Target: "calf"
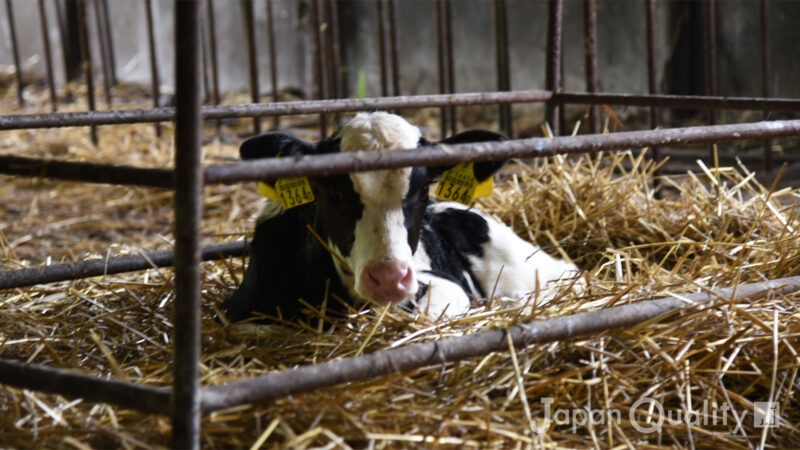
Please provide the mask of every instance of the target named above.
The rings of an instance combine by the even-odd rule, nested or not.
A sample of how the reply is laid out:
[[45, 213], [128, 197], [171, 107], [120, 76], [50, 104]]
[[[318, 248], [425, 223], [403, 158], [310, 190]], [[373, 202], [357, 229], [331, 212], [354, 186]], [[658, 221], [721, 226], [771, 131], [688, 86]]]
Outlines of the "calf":
[[[371, 301], [380, 305], [404, 304], [433, 316], [462, 314], [469, 309], [470, 300], [492, 294], [520, 298], [534, 290], [538, 279], [543, 284], [578, 271], [574, 265], [551, 257], [517, 236], [511, 229], [479, 212], [455, 202], [434, 202], [429, 199], [430, 184], [452, 166], [392, 169], [318, 178], [308, 181], [316, 202], [286, 209], [278, 202], [269, 199], [258, 220], [251, 247], [249, 264], [242, 284], [222, 305], [230, 321], [245, 319], [256, 311], [291, 318], [302, 312], [299, 297], [315, 306], [320, 306], [328, 293], [350, 301]], [[424, 140], [419, 129], [398, 116], [382, 112], [361, 113], [341, 127], [328, 139], [312, 144], [286, 134], [270, 133], [252, 138], [241, 145], [240, 154], [243, 159], [296, 156], [361, 150], [387, 152], [435, 144]], [[504, 140], [504, 136], [486, 131], [469, 131], [441, 141], [446, 144]], [[482, 182], [490, 177], [504, 162], [486, 162], [473, 165], [474, 178]]]

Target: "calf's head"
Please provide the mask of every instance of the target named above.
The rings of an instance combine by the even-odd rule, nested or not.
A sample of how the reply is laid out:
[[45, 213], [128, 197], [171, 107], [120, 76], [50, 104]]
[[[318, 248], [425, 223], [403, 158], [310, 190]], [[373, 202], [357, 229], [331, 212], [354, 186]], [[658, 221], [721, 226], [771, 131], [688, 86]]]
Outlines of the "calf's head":
[[[415, 295], [418, 285], [412, 262], [419, 240], [424, 214], [429, 202], [430, 182], [450, 167], [415, 167], [354, 173], [309, 180], [317, 200], [315, 205], [300, 208], [312, 208], [316, 231], [335, 254], [332, 258], [341, 279], [354, 298], [374, 301], [381, 304], [396, 303]], [[254, 137], [242, 144], [240, 154], [243, 159], [308, 155], [362, 150], [366, 151], [387, 152], [433, 144], [423, 138], [419, 129], [398, 116], [383, 112], [360, 113], [326, 139], [314, 145], [287, 134], [270, 133]], [[504, 136], [486, 131], [469, 131], [441, 141], [445, 144], [503, 140]], [[491, 176], [503, 162], [476, 163], [474, 171], [479, 182]], [[277, 205], [269, 205], [272, 211], [282, 212]]]

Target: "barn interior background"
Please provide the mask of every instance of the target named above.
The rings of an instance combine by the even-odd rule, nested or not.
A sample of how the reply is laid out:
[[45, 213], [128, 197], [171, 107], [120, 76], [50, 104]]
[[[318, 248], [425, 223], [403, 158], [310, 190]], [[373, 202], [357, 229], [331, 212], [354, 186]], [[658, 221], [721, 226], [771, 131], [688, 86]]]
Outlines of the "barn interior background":
[[[0, 418], [0, 440], [10, 446], [71, 445], [149, 447], [168, 442], [174, 423], [189, 422], [175, 442], [208, 446], [643, 445], [774, 447], [797, 445], [798, 319], [794, 278], [768, 286], [754, 284], [798, 275], [797, 212], [792, 163], [798, 146], [800, 3], [785, 1], [206, 1], [199, 6], [202, 19], [188, 34], [176, 33], [176, 7], [189, 15], [196, 2], [142, 1], [6, 1], [0, 10], [0, 391], [5, 414]], [[580, 296], [558, 291], [555, 303], [535, 308], [536, 297], [521, 307], [492, 300], [477, 305], [473, 317], [446, 323], [424, 322], [397, 311], [383, 316], [356, 312], [345, 324], [307, 323], [260, 335], [232, 329], [213, 319], [217, 306], [242, 277], [244, 242], [260, 203], [252, 183], [220, 183], [213, 180], [235, 157], [239, 141], [257, 131], [277, 127], [314, 140], [349, 112], [361, 109], [399, 109], [433, 138], [472, 127], [496, 128], [520, 139], [543, 136], [545, 120], [555, 135], [568, 136], [574, 132], [588, 137], [580, 141], [550, 140], [553, 149], [632, 149], [599, 155], [549, 156], [512, 164], [494, 194], [477, 205], [586, 271], [589, 289]], [[389, 369], [380, 378], [350, 375], [349, 384], [301, 394], [308, 386], [281, 391], [275, 378], [239, 397], [215, 386], [263, 374], [456, 336], [513, 328], [512, 324], [643, 302], [650, 298], [688, 296], [749, 282], [748, 302], [722, 301], [740, 295], [728, 292], [710, 304], [634, 327], [521, 348], [531, 336], [501, 341], [504, 350], [448, 364], [410, 366], [399, 374]], [[187, 394], [189, 404], [200, 401], [206, 411], [199, 428], [174, 404], [168, 387], [183, 375], [173, 375], [173, 346], [185, 327], [171, 316], [182, 296], [173, 289], [172, 246], [182, 246], [172, 231], [175, 110], [193, 111], [178, 101], [192, 81], [175, 70], [202, 66], [198, 86], [204, 96], [203, 163], [221, 170], [206, 171], [202, 222], [190, 224], [198, 229], [205, 247], [201, 266], [202, 352], [199, 373], [203, 386]], [[765, 415], [756, 402], [777, 405], [773, 427], [754, 420]], [[176, 55], [174, 48], [182, 39], [199, 43], [196, 54]], [[621, 131], [664, 128], [623, 141]], [[640, 399], [657, 400], [662, 410], [634, 407]], [[340, 372], [325, 372], [331, 386]], [[658, 431], [647, 427], [666, 416]]]

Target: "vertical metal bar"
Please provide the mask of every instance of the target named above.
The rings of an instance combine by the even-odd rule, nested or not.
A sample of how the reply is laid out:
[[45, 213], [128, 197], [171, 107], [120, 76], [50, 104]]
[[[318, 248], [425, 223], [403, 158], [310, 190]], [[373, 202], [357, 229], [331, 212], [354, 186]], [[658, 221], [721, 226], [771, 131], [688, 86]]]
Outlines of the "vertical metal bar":
[[[760, 0], [760, 7], [761, 33], [761, 52], [762, 74], [762, 94], [766, 99], [772, 95], [772, 88], [771, 84], [772, 76], [770, 46], [769, 7], [769, 0]], [[772, 151], [772, 140], [767, 138], [764, 142], [764, 167], [766, 171], [772, 170], [774, 165]], [[765, 121], [769, 116], [769, 112], [765, 110], [764, 115]]]
[[[494, 0], [496, 61], [497, 91], [510, 91], [510, 75], [506, 5], [505, 0]], [[511, 104], [498, 105], [498, 114], [500, 130], [507, 136], [512, 137]]]
[[[437, 45], [439, 93], [453, 93], [455, 89], [454, 84], [454, 68], [452, 46], [452, 33], [450, 7], [449, 0], [436, 0], [435, 17], [437, 33]], [[441, 137], [444, 138], [450, 134], [456, 133], [456, 118], [455, 109], [451, 106], [443, 106], [440, 110], [440, 121]]]
[[[250, 91], [252, 103], [259, 103], [260, 99], [259, 95], [258, 64], [255, 34], [254, 13], [252, 0], [241, 0], [244, 18], [247, 42]], [[253, 117], [253, 134], [259, 134], [261, 130], [261, 122], [259, 117]]]
[[[447, 90], [447, 76], [445, 66], [445, 54], [444, 23], [443, 0], [436, 0], [435, 7], [435, 14], [437, 45], [437, 68], [439, 88], [439, 93], [444, 94]], [[442, 140], [448, 135], [447, 128], [448, 122], [447, 117], [448, 109], [444, 106], [440, 108], [440, 136]]]
[[[648, 86], [650, 95], [655, 95], [659, 94], [658, 81], [657, 56], [656, 52], [655, 7], [655, 0], [647, 0], [646, 7], [647, 48], [648, 72]], [[660, 109], [656, 107], [650, 107], [651, 117], [650, 127], [654, 129], [661, 125]], [[654, 158], [658, 159], [655, 155], [657, 149], [654, 149]]]
[[[202, 60], [203, 82], [203, 91], [204, 95], [203, 100], [204, 104], [210, 100], [211, 94], [211, 90], [208, 70], [209, 60], [208, 39], [206, 31], [206, 22], [205, 17], [201, 23], [201, 46]], [[201, 0], [201, 2], [205, 2], [205, 0]]]
[[[445, 47], [445, 69], [447, 73], [447, 93], [451, 94], [455, 92], [454, 57], [453, 58], [454, 51], [452, 35], [452, 26], [451, 7], [450, 0], [443, 0], [444, 31]], [[457, 117], [455, 107], [449, 106], [447, 115], [449, 123], [449, 128], [451, 133], [455, 134], [457, 130]]]
[[[549, 0], [548, 11], [548, 35], [547, 50], [546, 73], [546, 89], [555, 94], [561, 91], [561, 40], [562, 32], [563, 0]], [[546, 120], [550, 125], [554, 136], [560, 135], [560, 106], [552, 101], [546, 103]]]
[[[313, 48], [314, 66], [316, 90], [316, 98], [321, 99], [326, 98], [325, 90], [324, 69], [324, 56], [320, 18], [320, 10], [318, 0], [311, 0], [311, 21], [313, 28], [314, 43]], [[320, 122], [320, 135], [323, 139], [327, 134], [327, 114], [321, 113], [319, 118]]]
[[397, 44], [397, 29], [395, 13], [396, 13], [396, 4], [395, 0], [388, 0], [387, 6], [388, 8], [388, 23], [390, 63], [392, 78], [392, 96], [400, 96], [400, 85], [399, 64], [399, 60]]
[[[212, 104], [217, 105], [221, 102], [219, 87], [217, 49], [216, 41], [215, 18], [213, 0], [206, 0], [208, 25], [210, 58], [212, 85]], [[216, 135], [219, 136], [221, 131], [221, 120], [216, 120], [215, 125]]]
[[[273, 12], [273, 7], [272, 0], [266, 0], [266, 15], [268, 39], [269, 64], [271, 88], [271, 102], [278, 102], [279, 100], [276, 55], [276, 48]], [[278, 115], [272, 115], [272, 128], [276, 130], [278, 129], [280, 125], [279, 121], [280, 119]]]
[[[584, 43], [586, 86], [587, 91], [593, 93], [599, 92], [599, 81], [597, 51], [597, 7], [596, 0], [583, 0], [583, 7], [584, 33]], [[598, 105], [592, 105], [589, 109], [589, 123], [591, 133], [597, 134], [602, 131], [601, 127], [599, 109]]]
[[[707, 85], [707, 95], [712, 96], [717, 96], [716, 55], [716, 0], [706, 0], [706, 45]], [[715, 109], [709, 109], [708, 114], [709, 125], [713, 125], [717, 123], [717, 114]], [[714, 145], [709, 146], [709, 160], [713, 160], [714, 156]]]
[[113, 86], [117, 83], [116, 62], [114, 47], [113, 35], [111, 31], [110, 18], [108, 10], [108, 0], [99, 0], [102, 11], [106, 42], [108, 43], [108, 53], [111, 85]]
[[[96, 110], [96, 106], [94, 92], [94, 85], [90, 37], [88, 31], [88, 24], [85, 0], [78, 0], [77, 4], [79, 19], [79, 37], [81, 46], [82, 58], [82, 63], [87, 89], [88, 106], [90, 111]], [[93, 125], [91, 128], [91, 139], [95, 146], [98, 142], [97, 131], [97, 126]]]
[[[648, 90], [651, 95], [655, 95], [659, 94], [658, 81], [657, 56], [656, 52], [655, 5], [655, 0], [647, 0], [645, 13], [646, 17], [647, 53]], [[661, 110], [654, 106], [650, 108], [650, 129], [658, 129], [661, 125]], [[656, 198], [661, 198], [662, 194], [661, 188], [662, 184], [660, 178], [656, 178], [653, 185], [654, 191]], [[660, 147], [654, 146], [651, 148], [653, 160], [657, 162], [661, 161]], [[653, 175], [659, 175], [659, 169]]]
[[378, 45], [378, 51], [380, 74], [381, 96], [388, 96], [388, 79], [385, 50], [385, 27], [384, 0], [375, 0], [376, 7], [377, 21]]
[[69, 17], [73, 15], [77, 17], [77, 2], [72, 2], [68, 5], [64, 3], [66, 0], [54, 0], [55, 2], [61, 49], [65, 84], [64, 88], [67, 95], [69, 95], [70, 87], [69, 82], [77, 79], [80, 75], [81, 70], [80, 65], [80, 40], [71, 38], [77, 34], [70, 25], [78, 22], [76, 17], [71, 21]]
[[112, 102], [111, 92], [112, 76], [109, 60], [109, 53], [108, 30], [105, 29], [105, 24], [103, 20], [102, 4], [102, 0], [93, 0], [96, 23], [98, 41], [100, 45], [101, 64], [103, 72], [103, 85], [106, 104], [110, 109]]
[[175, 78], [176, 82], [175, 153], [175, 266], [174, 365], [172, 429], [172, 446], [176, 448], [199, 449], [200, 420], [201, 414], [200, 399], [199, 365], [201, 353], [200, 281], [201, 277], [200, 266], [201, 257], [200, 236], [200, 226], [202, 218], [202, 190], [203, 176], [201, 164], [202, 122], [200, 109], [202, 100], [201, 35], [201, 3], [197, 0], [175, 1]]
[[51, 107], [53, 112], [57, 112], [57, 94], [55, 85], [52, 56], [48, 31], [48, 20], [44, 0], [38, 0], [38, 6], [41, 26], [43, 47], [45, 58], [45, 65], [47, 81], [50, 95]]
[[[648, 86], [650, 95], [656, 95], [659, 93], [657, 76], [658, 78], [656, 47], [655, 42], [656, 38], [655, 23], [655, 0], [647, 0], [646, 7], [647, 50], [648, 72]], [[661, 126], [661, 120], [660, 109], [656, 107], [650, 107], [650, 125], [651, 129], [655, 129]], [[660, 161], [660, 149], [654, 146], [652, 149], [653, 160]]]
[[24, 107], [22, 70], [17, 42], [17, 38], [14, 18], [13, 17], [13, 8], [10, 0], [6, 0], [6, 9], [9, 28], [10, 40], [15, 68], [15, 77], [17, 88], [17, 96], [18, 104], [20, 108]]
[[54, 0], [56, 11], [56, 20], [59, 32], [59, 36], [61, 43], [61, 51], [64, 74], [65, 91], [70, 78], [69, 63], [67, 40], [66, 21], [65, 12], [63, 9], [62, 0]]
[[[716, 33], [716, 0], [707, 0], [706, 3], [706, 51], [708, 75], [707, 78], [707, 92], [709, 96], [717, 96], [717, 56]], [[711, 124], [715, 124], [715, 110], [711, 110]]]
[[[152, 0], [144, 0], [148, 38], [149, 58], [150, 62], [151, 82], [151, 94], [153, 101], [153, 108], [159, 107], [160, 93], [160, 85], [158, 65], [157, 51], [155, 43], [154, 27], [152, 9]], [[159, 138], [161, 135], [161, 128], [160, 123], [156, 122], [154, 124], [156, 134]]]
[[[322, 2], [324, 26], [324, 47], [326, 64], [325, 71], [327, 76], [328, 90], [329, 97], [334, 98], [341, 98], [341, 78], [339, 69], [340, 65], [338, 38], [338, 25], [336, 15], [336, 1], [332, 0]], [[338, 123], [340, 119], [340, 113], [334, 113], [334, 123]]]

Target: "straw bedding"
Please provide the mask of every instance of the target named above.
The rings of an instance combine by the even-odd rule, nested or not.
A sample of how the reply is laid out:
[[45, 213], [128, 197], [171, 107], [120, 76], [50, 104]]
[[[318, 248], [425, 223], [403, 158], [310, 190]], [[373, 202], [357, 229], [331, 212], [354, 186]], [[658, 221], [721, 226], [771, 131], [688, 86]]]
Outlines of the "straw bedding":
[[[252, 447], [334, 448], [446, 446], [491, 447], [731, 447], [792, 447], [800, 444], [798, 390], [800, 316], [794, 296], [761, 296], [747, 303], [718, 302], [703, 308], [591, 337], [492, 354], [484, 357], [222, 411], [203, 417], [202, 445], [211, 448]], [[383, 317], [364, 309], [326, 328], [316, 319], [269, 329], [259, 334], [224, 326], [214, 319], [216, 308], [241, 279], [245, 261], [238, 259], [203, 264], [203, 336], [202, 383], [213, 384], [387, 348], [399, 344], [465, 334], [526, 320], [543, 319], [656, 297], [793, 275], [799, 272], [797, 191], [769, 191], [742, 167], [701, 167], [679, 180], [664, 179], [670, 194], [657, 199], [649, 182], [655, 167], [640, 153], [623, 152], [572, 159], [558, 158], [509, 165], [493, 196], [480, 200], [478, 207], [498, 217], [551, 253], [566, 255], [585, 270], [588, 289], [580, 295], [561, 288], [547, 307], [536, 306], [537, 299], [517, 304], [497, 299], [481, 301], [469, 318], [435, 323], [393, 310]], [[172, 270], [160, 269], [0, 292], [0, 358], [73, 369], [98, 376], [164, 387], [171, 383]], [[43, 263], [170, 248], [171, 193], [156, 190], [3, 177], [0, 187], [0, 268], [10, 269]], [[0, 447], [146, 448], [167, 446], [171, 422], [165, 417], [0, 386]], [[160, 140], [149, 125], [101, 127], [99, 147], [91, 146], [86, 129], [3, 132], [0, 152], [160, 167], [170, 165], [172, 150], [169, 126]], [[260, 202], [253, 185], [206, 187], [203, 232], [206, 243], [238, 239], [250, 232]], [[780, 415], [778, 427], [758, 428], [753, 423], [753, 402], [776, 401]], [[642, 432], [658, 415], [645, 404], [629, 415], [637, 399], [657, 400], [667, 416], [659, 432]], [[207, 164], [237, 154], [235, 145], [211, 141], [204, 149]], [[581, 410], [620, 412], [619, 420], [604, 420], [594, 411], [594, 423], [580, 424]], [[691, 419], [677, 421], [679, 411]]]

